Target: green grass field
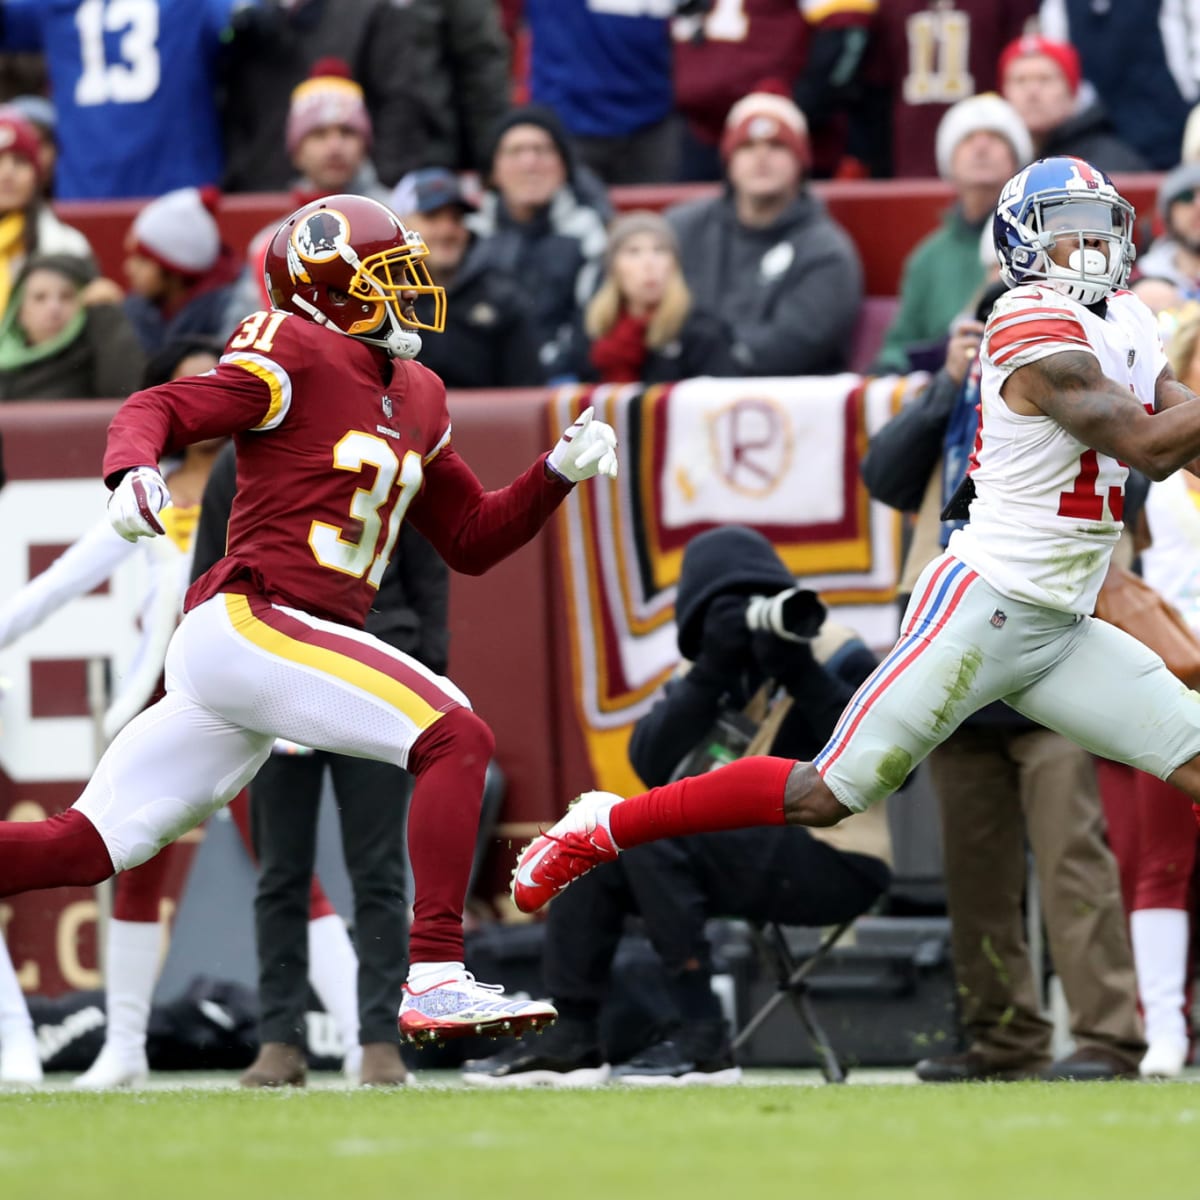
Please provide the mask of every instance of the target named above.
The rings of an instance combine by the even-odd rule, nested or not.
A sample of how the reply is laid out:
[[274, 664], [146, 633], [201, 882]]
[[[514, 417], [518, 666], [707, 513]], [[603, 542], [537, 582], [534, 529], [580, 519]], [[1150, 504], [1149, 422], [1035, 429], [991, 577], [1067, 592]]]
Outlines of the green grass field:
[[95, 1096], [56, 1091], [0, 1095], [0, 1196], [5, 1200], [95, 1200], [257, 1198], [360, 1200], [467, 1196], [483, 1200], [628, 1200], [633, 1197], [813, 1198], [904, 1200], [1149, 1200], [1200, 1196], [1200, 1091], [1194, 1083], [1170, 1084], [1002, 1084], [944, 1088], [864, 1085], [841, 1087], [756, 1086], [663, 1091], [487, 1092], [432, 1086], [391, 1094], [346, 1089], [282, 1093], [184, 1089]]

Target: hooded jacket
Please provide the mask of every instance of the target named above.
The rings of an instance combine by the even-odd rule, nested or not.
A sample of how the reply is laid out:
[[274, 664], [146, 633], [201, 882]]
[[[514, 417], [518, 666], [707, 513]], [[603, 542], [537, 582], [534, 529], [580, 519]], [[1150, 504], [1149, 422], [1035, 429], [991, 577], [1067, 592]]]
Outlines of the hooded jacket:
[[731, 189], [720, 197], [678, 205], [665, 214], [679, 238], [684, 275], [697, 305], [727, 322], [735, 338], [733, 353], [747, 376], [827, 374], [848, 368], [852, 337], [863, 299], [863, 274], [857, 251], [847, 232], [830, 217], [823, 203], [805, 189], [769, 227], [751, 229], [739, 222]]

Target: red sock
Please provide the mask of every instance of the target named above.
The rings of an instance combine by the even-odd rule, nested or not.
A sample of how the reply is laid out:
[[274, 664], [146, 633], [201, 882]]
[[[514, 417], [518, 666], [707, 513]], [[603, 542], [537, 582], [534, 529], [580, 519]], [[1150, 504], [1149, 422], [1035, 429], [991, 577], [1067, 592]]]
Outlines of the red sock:
[[32, 890], [62, 886], [92, 886], [112, 876], [114, 869], [110, 856], [97, 830], [83, 813], [72, 809], [43, 821], [27, 822], [0, 822], [0, 898]]
[[408, 820], [408, 845], [414, 881], [414, 915], [409, 940], [409, 963], [463, 961], [463, 910], [474, 857], [486, 771], [495, 743], [489, 727], [469, 709], [457, 708], [446, 714], [419, 737], [410, 754], [409, 766], [416, 778]]
[[609, 815], [609, 830], [618, 847], [625, 849], [653, 840], [691, 834], [784, 823], [784, 788], [795, 760], [755, 755], [698, 776], [688, 777], [632, 797], [613, 807]]
[[141, 865], [120, 873], [115, 884], [113, 902], [113, 917], [126, 922], [158, 923], [160, 899], [168, 893], [168, 875], [177, 864], [178, 854], [174, 853], [174, 842]]

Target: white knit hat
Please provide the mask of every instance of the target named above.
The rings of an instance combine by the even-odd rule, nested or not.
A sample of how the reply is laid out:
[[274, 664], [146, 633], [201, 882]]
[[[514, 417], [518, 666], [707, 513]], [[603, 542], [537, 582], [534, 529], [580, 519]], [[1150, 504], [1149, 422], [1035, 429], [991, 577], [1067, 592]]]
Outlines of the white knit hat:
[[984, 131], [996, 133], [1008, 141], [1015, 154], [1017, 169], [1025, 166], [1033, 159], [1033, 146], [1028, 130], [1014, 108], [999, 95], [990, 92], [976, 95], [958, 102], [943, 115], [936, 134], [936, 156], [939, 173], [945, 180], [950, 178], [952, 157], [959, 144], [974, 132]]
[[220, 233], [212, 211], [220, 195], [215, 190], [190, 187], [169, 192], [150, 202], [137, 215], [132, 228], [138, 251], [170, 270], [191, 276], [202, 276], [214, 266], [220, 254]]

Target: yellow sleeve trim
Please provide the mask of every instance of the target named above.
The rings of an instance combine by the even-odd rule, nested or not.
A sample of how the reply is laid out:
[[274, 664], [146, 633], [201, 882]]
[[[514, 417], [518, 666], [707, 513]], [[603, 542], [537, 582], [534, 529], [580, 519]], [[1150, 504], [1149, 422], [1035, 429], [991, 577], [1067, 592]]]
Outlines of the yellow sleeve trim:
[[805, 19], [812, 24], [817, 24], [837, 14], [851, 14], [872, 15], [879, 9], [879, 0], [825, 0], [810, 4], [808, 0], [802, 0], [801, 6]]
[[260, 422], [252, 427], [252, 431], [267, 431], [277, 428], [284, 420], [290, 408], [292, 393], [291, 381], [286, 371], [272, 360], [261, 355], [247, 352], [239, 352], [225, 355], [220, 359], [221, 363], [238, 367], [260, 379], [267, 385], [269, 392], [269, 405], [266, 413]]
[[423, 464], [429, 463], [450, 442], [451, 438], [452, 426], [448, 425], [442, 436], [434, 447], [422, 460]]

